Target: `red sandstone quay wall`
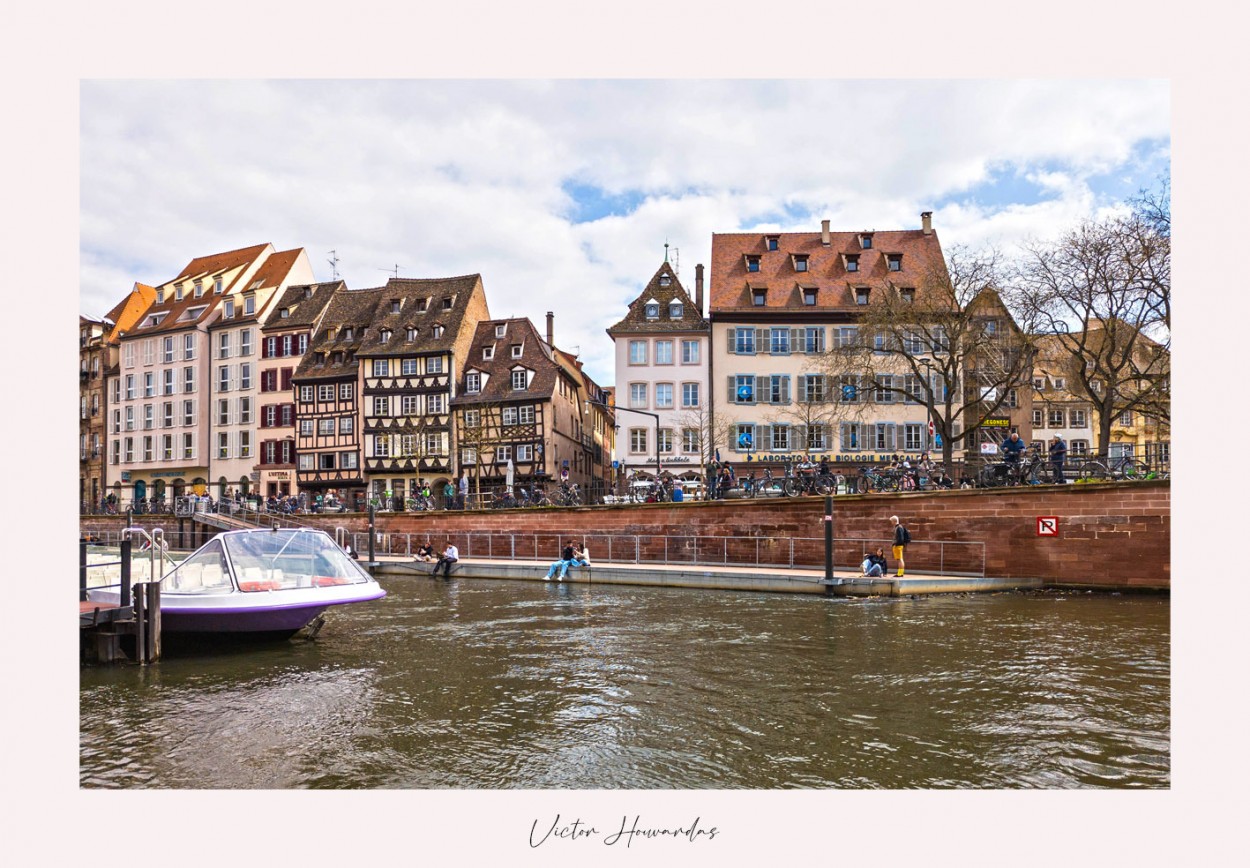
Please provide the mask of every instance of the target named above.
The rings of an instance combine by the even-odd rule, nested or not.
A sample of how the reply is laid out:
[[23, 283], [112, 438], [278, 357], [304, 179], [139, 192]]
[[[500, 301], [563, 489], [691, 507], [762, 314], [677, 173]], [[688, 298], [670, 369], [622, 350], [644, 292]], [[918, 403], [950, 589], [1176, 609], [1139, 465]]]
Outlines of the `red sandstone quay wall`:
[[[887, 545], [891, 535], [889, 516], [897, 513], [913, 534], [907, 557], [908, 571], [980, 572], [997, 577], [1039, 577], [1049, 584], [1087, 588], [1170, 590], [1170, 483], [1160, 481], [1095, 485], [1043, 486], [1019, 489], [841, 496], [834, 500], [834, 531], [837, 566], [855, 565], [867, 546]], [[638, 550], [642, 560], [765, 563], [823, 567], [823, 498], [620, 506], [551, 510], [510, 510], [459, 513], [377, 514], [378, 531], [392, 535], [392, 545], [402, 552], [394, 535], [413, 534], [413, 546], [427, 535], [437, 544], [451, 536], [467, 557], [510, 551], [514, 534], [519, 557], [555, 558], [561, 538], [585, 538], [599, 558]], [[338, 526], [359, 534], [367, 531], [367, 517], [359, 514], [303, 517], [331, 532]], [[80, 522], [82, 532], [116, 531], [122, 524], [118, 517], [83, 517]], [[1057, 537], [1038, 536], [1037, 518], [1058, 516]], [[171, 536], [177, 520], [139, 517], [143, 526], [162, 525]]]

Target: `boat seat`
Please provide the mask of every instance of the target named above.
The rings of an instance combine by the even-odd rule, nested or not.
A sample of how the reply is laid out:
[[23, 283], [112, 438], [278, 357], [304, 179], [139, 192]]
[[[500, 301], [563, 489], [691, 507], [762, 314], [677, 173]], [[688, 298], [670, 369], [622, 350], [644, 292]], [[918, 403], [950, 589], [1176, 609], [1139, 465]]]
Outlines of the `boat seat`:
[[203, 568], [201, 578], [202, 586], [208, 588], [227, 587], [229, 582], [222, 568], [219, 564], [205, 564]]
[[177, 571], [175, 583], [173, 590], [198, 590], [203, 586], [202, 577], [203, 564], [190, 564]]

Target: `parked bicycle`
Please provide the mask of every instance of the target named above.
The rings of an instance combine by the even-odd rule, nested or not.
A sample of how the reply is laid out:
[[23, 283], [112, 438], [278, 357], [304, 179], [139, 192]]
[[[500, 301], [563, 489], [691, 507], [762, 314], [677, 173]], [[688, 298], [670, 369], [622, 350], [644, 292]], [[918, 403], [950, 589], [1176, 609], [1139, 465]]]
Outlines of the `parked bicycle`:
[[801, 495], [815, 495], [824, 496], [835, 492], [837, 484], [836, 478], [832, 474], [820, 471], [819, 467], [808, 459], [794, 463], [786, 463], [785, 468], [785, 477], [782, 484], [782, 490], [787, 496], [794, 497]]
[[1124, 456], [1119, 458], [1104, 460], [1096, 458], [1083, 462], [1077, 472], [1077, 481], [1139, 481], [1148, 479], [1161, 478], [1158, 474], [1153, 472], [1148, 464], [1129, 456]]

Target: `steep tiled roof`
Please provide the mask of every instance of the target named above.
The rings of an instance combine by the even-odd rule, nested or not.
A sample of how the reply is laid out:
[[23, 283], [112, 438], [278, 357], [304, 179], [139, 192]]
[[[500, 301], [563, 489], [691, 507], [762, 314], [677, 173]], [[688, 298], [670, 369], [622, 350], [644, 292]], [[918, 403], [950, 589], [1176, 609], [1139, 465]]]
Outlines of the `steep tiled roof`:
[[[200, 275], [215, 274], [225, 270], [246, 265], [260, 256], [269, 245], [263, 244], [250, 247], [193, 259], [174, 280], [175, 281]], [[294, 258], [287, 265], [288, 270]]]
[[[293, 285], [286, 288], [273, 304], [268, 318], [262, 330], [274, 330], [299, 328], [311, 326], [329, 303], [337, 290], [347, 291], [344, 282], [340, 280], [326, 283]], [[281, 312], [285, 308], [288, 312], [288, 316], [282, 319]]]
[[[333, 293], [320, 326], [312, 337], [309, 347], [294, 374], [294, 380], [336, 378], [355, 375], [358, 368], [357, 356], [364, 340], [365, 327], [373, 318], [374, 310], [386, 292], [385, 288], [361, 290], [349, 290], [340, 282]], [[345, 328], [351, 328], [351, 339], [345, 339]], [[339, 361], [335, 360], [336, 354], [341, 354]], [[318, 354], [325, 354], [319, 362]]]
[[[607, 330], [608, 335], [699, 330], [707, 330], [709, 325], [677, 278], [669, 263], [664, 262], [637, 298], [630, 303], [629, 310], [625, 317]], [[659, 306], [659, 318], [649, 320], [644, 313], [647, 301], [656, 301]], [[669, 305], [674, 299], [682, 303], [682, 315], [675, 320], [669, 317]], [[665, 277], [670, 282], [668, 286], [660, 285]]]
[[280, 286], [300, 256], [303, 248], [297, 248], [292, 250], [272, 253], [262, 264], [253, 277], [249, 279], [246, 290], [258, 285], [261, 288]]
[[[359, 352], [363, 356], [397, 356], [417, 352], [450, 351], [463, 324], [470, 299], [476, 293], [484, 293], [480, 274], [472, 274], [456, 277], [428, 279], [391, 278], [384, 287], [367, 291], [378, 293], [378, 301], [369, 320], [360, 322], [368, 325]], [[433, 335], [434, 325], [443, 325], [443, 335], [437, 339]], [[390, 339], [384, 343], [380, 337], [383, 330], [391, 331]], [[406, 339], [409, 327], [416, 330], [415, 340]], [[392, 312], [392, 302], [399, 302], [399, 313]], [[450, 308], [444, 308], [444, 299], [450, 299]]]
[[122, 332], [128, 332], [155, 300], [155, 288], [136, 282], [133, 289], [104, 317], [113, 322], [114, 326], [108, 335], [109, 344], [118, 345]]
[[[821, 233], [725, 233], [713, 235], [710, 280], [710, 312], [761, 310], [753, 304], [752, 288], [766, 288], [766, 302], [762, 309], [852, 310], [856, 309], [855, 288], [864, 286], [878, 292], [888, 285], [916, 288], [919, 299], [931, 269], [945, 267], [936, 231], [927, 235], [921, 229], [862, 232], [830, 232], [830, 246], [823, 246]], [[817, 288], [815, 308], [804, 304], [802, 290], [805, 286]], [[889, 254], [902, 254], [901, 271], [890, 271], [887, 259]], [[800, 272], [795, 269], [795, 255], [807, 257], [807, 270]], [[759, 272], [747, 271], [747, 257], [759, 257]], [[858, 271], [847, 271], [847, 256], [858, 257]], [[872, 236], [872, 247], [863, 250], [860, 239], [865, 233]], [[767, 237], [778, 237], [778, 250], [767, 250]]]
[[[552, 396], [558, 374], [559, 366], [553, 358], [552, 348], [541, 338], [536, 328], [527, 318], [479, 321], [468, 358], [464, 361], [453, 405], [457, 406], [519, 400], [544, 400]], [[519, 365], [535, 372], [527, 390], [514, 392], [511, 387], [511, 370]], [[490, 375], [480, 393], [469, 395], [465, 389], [465, 374], [474, 371]], [[511, 346], [519, 343], [523, 347], [520, 358], [512, 358]], [[483, 360], [483, 347], [493, 347], [493, 359]], [[502, 337], [496, 337], [495, 332], [498, 325], [506, 325], [506, 334]]]

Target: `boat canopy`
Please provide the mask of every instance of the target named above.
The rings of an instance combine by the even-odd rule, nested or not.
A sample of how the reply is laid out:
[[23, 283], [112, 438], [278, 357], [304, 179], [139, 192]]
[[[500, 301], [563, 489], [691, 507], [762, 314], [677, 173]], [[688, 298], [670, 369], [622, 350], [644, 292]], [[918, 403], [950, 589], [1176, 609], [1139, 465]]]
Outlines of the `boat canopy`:
[[306, 529], [226, 532], [211, 540], [162, 579], [162, 592], [181, 594], [219, 594], [233, 591], [254, 592], [367, 583], [371, 577], [339, 548], [329, 536], [321, 531]]

